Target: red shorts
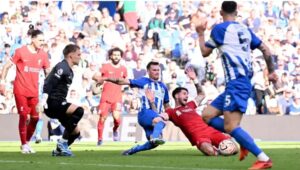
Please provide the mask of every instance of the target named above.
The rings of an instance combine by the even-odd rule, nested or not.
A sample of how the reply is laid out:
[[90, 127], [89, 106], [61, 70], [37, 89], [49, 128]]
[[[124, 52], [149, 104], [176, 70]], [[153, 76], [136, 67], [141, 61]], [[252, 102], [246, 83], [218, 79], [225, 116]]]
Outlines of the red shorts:
[[104, 116], [108, 116], [109, 112], [120, 111], [121, 111], [122, 105], [122, 103], [120, 102], [114, 102], [104, 101], [100, 101], [99, 108], [98, 106], [99, 112], [98, 110], [99, 115]]
[[194, 144], [195, 143], [198, 149], [199, 147], [200, 149], [201, 144], [205, 142], [210, 143], [214, 146], [218, 148], [220, 142], [222, 142], [222, 141], [230, 138], [230, 136], [228, 136], [210, 127], [209, 127], [203, 131], [194, 134], [198, 134], [193, 137]]
[[32, 116], [38, 116], [38, 113], [36, 111], [36, 107], [38, 103], [38, 97], [26, 97], [21, 95], [15, 94], [14, 93], [16, 104], [16, 106], [19, 114], [21, 115], [25, 115], [30, 114]]

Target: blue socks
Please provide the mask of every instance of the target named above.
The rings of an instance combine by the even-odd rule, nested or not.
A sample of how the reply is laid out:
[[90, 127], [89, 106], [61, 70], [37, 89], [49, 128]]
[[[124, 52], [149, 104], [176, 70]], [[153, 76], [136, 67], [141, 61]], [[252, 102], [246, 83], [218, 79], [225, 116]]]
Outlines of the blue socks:
[[43, 121], [44, 120], [40, 119], [39, 120], [37, 123], [36, 127], [35, 136], [41, 136], [43, 125]]
[[225, 132], [224, 125], [224, 119], [220, 117], [215, 117], [211, 119], [208, 124], [218, 130], [222, 132]]
[[142, 145], [138, 145], [133, 148], [132, 149], [131, 154], [133, 154], [137, 152], [148, 150], [150, 150], [158, 146], [159, 145], [155, 145], [153, 144], [149, 141], [148, 141]]
[[236, 127], [230, 134], [233, 138], [234, 137], [239, 144], [248, 150], [256, 156], [258, 156], [262, 151], [255, 143], [252, 137], [245, 131], [240, 127]]
[[152, 134], [152, 138], [159, 138], [161, 133], [162, 133], [163, 128], [165, 127], [165, 123], [161, 121], [157, 123], [154, 125], [153, 133]]

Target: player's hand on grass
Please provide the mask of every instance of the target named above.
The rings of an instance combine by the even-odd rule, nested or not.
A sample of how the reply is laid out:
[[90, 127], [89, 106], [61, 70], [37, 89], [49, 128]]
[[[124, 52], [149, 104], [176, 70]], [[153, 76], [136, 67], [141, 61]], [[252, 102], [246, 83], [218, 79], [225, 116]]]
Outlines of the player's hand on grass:
[[146, 89], [145, 92], [145, 94], [147, 98], [147, 99], [151, 102], [149, 103], [154, 102], [155, 98], [154, 91], [153, 91], [150, 89]]

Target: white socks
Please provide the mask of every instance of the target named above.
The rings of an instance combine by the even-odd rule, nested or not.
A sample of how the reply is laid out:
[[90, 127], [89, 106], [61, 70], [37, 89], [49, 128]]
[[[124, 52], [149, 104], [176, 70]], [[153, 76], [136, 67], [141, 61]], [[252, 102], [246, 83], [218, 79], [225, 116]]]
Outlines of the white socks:
[[270, 158], [263, 152], [261, 152], [257, 157], [259, 161], [265, 161], [265, 162], [269, 160]]

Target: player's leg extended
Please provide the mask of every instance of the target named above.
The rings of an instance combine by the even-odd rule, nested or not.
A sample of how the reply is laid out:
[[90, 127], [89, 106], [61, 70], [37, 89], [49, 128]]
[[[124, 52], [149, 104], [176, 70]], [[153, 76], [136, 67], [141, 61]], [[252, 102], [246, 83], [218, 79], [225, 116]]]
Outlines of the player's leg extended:
[[104, 126], [106, 119], [108, 115], [109, 107], [110, 109], [110, 104], [106, 102], [102, 102], [102, 100], [99, 105], [99, 115], [98, 128], [97, 126], [98, 132], [98, 141], [97, 145], [101, 145], [103, 140], [103, 136], [102, 136], [103, 134]]
[[121, 103], [119, 102], [115, 103], [113, 103], [112, 106], [112, 115], [114, 120], [113, 135], [113, 139], [114, 141], [118, 141], [119, 140], [118, 131], [117, 131], [121, 123], [121, 116], [120, 118], [121, 112]]
[[165, 123], [161, 117], [155, 117], [152, 121], [154, 127], [153, 128], [152, 138], [151, 140], [156, 144], [161, 145], [159, 144], [163, 144], [166, 142], [161, 138], [162, 134], [162, 131], [165, 126]]
[[36, 128], [37, 123], [39, 119], [39, 114], [36, 110], [36, 107], [38, 103], [38, 98], [36, 97], [32, 98], [29, 98], [28, 101], [28, 105], [30, 109], [30, 118], [29, 123], [27, 129], [27, 135], [26, 140], [29, 142]]
[[205, 108], [202, 114], [202, 117], [205, 122], [216, 129], [222, 132], [225, 132], [224, 127], [224, 120], [220, 117], [219, 116], [223, 114], [223, 109], [225, 97], [225, 93], [223, 93], [217, 97], [212, 103]]
[[144, 126], [145, 134], [146, 132], [146, 137], [148, 140], [147, 142], [142, 145], [138, 145], [133, 147], [132, 148], [127, 150], [122, 153], [124, 155], [130, 155], [134, 154], [138, 152], [149, 150], [156, 148], [159, 145], [157, 145], [150, 141], [150, 136], [152, 135], [153, 131], [153, 127], [149, 126], [148, 125], [148, 129], [147, 127], [145, 128]]
[[226, 132], [228, 132], [231, 136], [235, 138], [238, 143], [243, 147], [252, 153], [261, 161], [267, 161], [270, 159], [255, 143], [253, 138], [244, 130], [240, 127], [239, 126], [242, 116], [242, 114], [238, 111], [230, 112], [226, 111], [225, 113], [224, 111], [225, 128]]

